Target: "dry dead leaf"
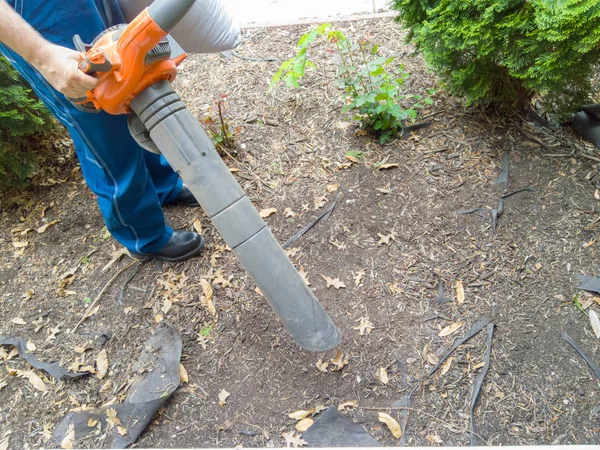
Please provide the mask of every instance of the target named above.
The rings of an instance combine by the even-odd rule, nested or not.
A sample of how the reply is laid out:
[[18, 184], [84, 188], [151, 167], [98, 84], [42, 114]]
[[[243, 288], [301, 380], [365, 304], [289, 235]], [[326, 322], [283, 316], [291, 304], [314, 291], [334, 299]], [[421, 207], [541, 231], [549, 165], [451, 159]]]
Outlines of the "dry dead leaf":
[[302, 420], [313, 414], [315, 410], [311, 409], [312, 410], [301, 410], [293, 412], [288, 415], [290, 418], [298, 421]]
[[267, 208], [262, 210], [259, 213], [260, 217], [265, 218], [270, 216], [271, 215], [276, 213], [278, 209], [274, 208]]
[[331, 359], [330, 361], [337, 367], [336, 371], [342, 370], [349, 362], [349, 361], [346, 355], [345, 357], [339, 348], [338, 349], [335, 358]]
[[343, 250], [347, 248], [347, 244], [346, 243], [342, 243], [335, 239], [334, 241], [330, 241], [331, 244], [335, 246], [338, 250]]
[[133, 307], [127, 307], [123, 310], [126, 316], [127, 315], [133, 310]]
[[52, 221], [47, 223], [39, 227], [36, 231], [41, 234], [42, 233], [46, 232], [49, 228], [60, 222], [60, 220], [54, 220]]
[[199, 218], [196, 217], [192, 223], [193, 227], [198, 234], [202, 234], [203, 229], [202, 228], [202, 224]]
[[281, 435], [285, 438], [287, 448], [289, 448], [291, 444], [292, 445], [296, 448], [300, 446], [304, 446], [308, 444], [305, 440], [301, 439], [300, 435], [296, 436], [296, 434], [293, 430], [288, 433], [285, 432]]
[[361, 269], [354, 277], [354, 281], [356, 286], [358, 286], [361, 284], [362, 280], [366, 273], [365, 269]]
[[12, 243], [13, 247], [18, 249], [23, 248], [25, 248], [30, 245], [28, 241], [13, 241]]
[[106, 272], [110, 267], [122, 257], [127, 254], [127, 249], [123, 248], [111, 253], [111, 258], [109, 262], [102, 268], [102, 272]]
[[459, 322], [455, 322], [445, 327], [440, 331], [438, 335], [441, 337], [443, 337], [451, 335], [458, 331], [464, 324], [465, 323]]
[[202, 304], [206, 306], [210, 314], [214, 317], [217, 315], [217, 312], [213, 302], [213, 290], [209, 282], [205, 279], [201, 279], [200, 282], [203, 292], [203, 296], [201, 299]]
[[402, 293], [402, 289], [398, 286], [398, 282], [393, 282], [395, 283], [387, 283], [387, 286], [390, 291], [390, 293], [394, 295], [397, 294]]
[[314, 207], [315, 209], [319, 209], [323, 207], [326, 203], [327, 202], [327, 198], [323, 196], [319, 197], [315, 197], [314, 200]]
[[161, 308], [161, 312], [162, 310], [163, 314], [167, 314], [170, 310], [172, 308], [172, 304], [171, 300], [167, 299], [164, 299], [163, 304]]
[[74, 424], [70, 424], [67, 430], [67, 432], [64, 438], [61, 442], [61, 448], [64, 449], [73, 449], [74, 447], [75, 433], [74, 428]]
[[183, 364], [180, 363], [180, 372], [179, 370], [180, 376], [180, 381], [183, 385], [183, 383], [188, 383], [189, 381], [189, 379], [187, 371], [183, 365]]
[[322, 274], [320, 274], [325, 281], [326, 281], [327, 285], [326, 287], [328, 288], [332, 286], [337, 289], [344, 288], [346, 288], [346, 285], [337, 278], [331, 278], [326, 276]]
[[368, 318], [362, 317], [359, 320], [360, 322], [358, 326], [352, 328], [358, 330], [361, 336], [365, 334], [370, 334], [371, 331], [374, 327], [372, 323], [370, 322]]
[[463, 304], [465, 299], [464, 287], [462, 282], [463, 281], [459, 280], [456, 283], [456, 293], [457, 303], [459, 304]]
[[109, 408], [106, 413], [108, 426], [109, 426], [109, 430], [113, 428], [115, 426], [122, 426], [120, 419], [117, 417], [117, 413], [116, 409], [112, 408]]
[[95, 307], [91, 309], [88, 313], [85, 314], [84, 319], [84, 320], [94, 315], [99, 311], [100, 305], [96, 305]]
[[395, 240], [396, 235], [397, 234], [393, 231], [388, 234], [389, 235], [384, 235], [380, 233], [378, 233], [378, 235], [380, 239], [377, 244], [377, 246], [384, 245], [382, 244], [388, 245], [390, 244], [390, 240]]
[[117, 431], [121, 436], [125, 436], [127, 434], [127, 430], [125, 428], [121, 426], [117, 426]]
[[471, 369], [473, 372], [485, 366], [487, 364], [483, 361], [479, 363], [472, 367], [472, 369]]
[[345, 155], [346, 159], [347, 159], [352, 162], [356, 164], [358, 164], [359, 163], [359, 159], [354, 156], [350, 155]]
[[31, 371], [17, 371], [17, 375], [21, 377], [26, 378], [33, 387], [37, 390], [42, 392], [46, 392], [46, 386], [44, 382], [38, 375]]
[[49, 342], [53, 341], [56, 337], [56, 335], [60, 333], [61, 331], [58, 325], [57, 327], [47, 330], [48, 332], [48, 336], [45, 342]]
[[28, 352], [32, 352], [36, 350], [36, 346], [33, 342], [29, 340], [26, 344], [26, 347]]
[[307, 418], [300, 420], [295, 426], [296, 430], [303, 432], [307, 431], [313, 424], [314, 423], [313, 419], [309, 418]]
[[387, 385], [389, 382], [389, 378], [386, 369], [387, 368], [380, 368], [378, 372], [378, 377], [382, 384]]
[[378, 170], [382, 170], [387, 169], [399, 167], [399, 164], [397, 163], [385, 163], [387, 164], [383, 164], [377, 167]]
[[108, 371], [108, 361], [106, 349], [102, 349], [98, 354], [96, 360], [97, 376], [99, 379], [103, 379], [106, 375]]
[[156, 324], [160, 323], [163, 319], [163, 314], [159, 314], [161, 313], [157, 314], [154, 318], [154, 320]]
[[590, 309], [589, 314], [589, 316], [592, 328], [597, 338], [600, 339], [600, 319], [599, 319], [597, 314], [594, 310]]
[[443, 440], [437, 435], [429, 435], [427, 436], [426, 437], [427, 441], [431, 443], [432, 444], [442, 444], [443, 442]]
[[288, 248], [284, 250], [288, 258], [292, 258], [296, 256], [300, 250], [299, 248]]
[[31, 299], [35, 294], [35, 292], [33, 289], [29, 289], [22, 295], [22, 299], [23, 298], [27, 300]]
[[441, 376], [445, 375], [449, 370], [452, 364], [453, 358], [451, 355], [444, 363], [442, 366], [441, 370], [440, 375]]
[[334, 183], [326, 186], [326, 190], [330, 193], [337, 191], [339, 188], [339, 184], [335, 183]]
[[289, 207], [285, 209], [284, 212], [285, 217], [288, 218], [295, 217], [297, 214]]
[[300, 275], [308, 287], [309, 286], [311, 285], [311, 284], [308, 278], [307, 274], [302, 267], [301, 267], [298, 271]]
[[231, 394], [224, 389], [222, 389], [218, 395], [219, 401], [219, 405], [223, 407], [224, 406], [225, 406], [227, 400], [230, 396]]
[[358, 401], [357, 400], [353, 400], [353, 401], [344, 402], [337, 407], [338, 411], [342, 411], [347, 408], [354, 408], [358, 405]]
[[327, 373], [328, 362], [323, 362], [322, 359], [319, 359], [316, 363], [315, 365], [319, 371], [324, 372], [322, 373]]
[[94, 427], [98, 424], [98, 420], [97, 419], [95, 420], [91, 418], [90, 418], [87, 423], [87, 425], [89, 428], [93, 428]]
[[398, 439], [402, 437], [402, 432], [399, 424], [395, 418], [386, 413], [380, 412], [378, 414], [378, 420], [386, 425], [394, 437]]
[[26, 323], [22, 318], [18, 317], [11, 319], [11, 321], [12, 323], [20, 325], [26, 325]]

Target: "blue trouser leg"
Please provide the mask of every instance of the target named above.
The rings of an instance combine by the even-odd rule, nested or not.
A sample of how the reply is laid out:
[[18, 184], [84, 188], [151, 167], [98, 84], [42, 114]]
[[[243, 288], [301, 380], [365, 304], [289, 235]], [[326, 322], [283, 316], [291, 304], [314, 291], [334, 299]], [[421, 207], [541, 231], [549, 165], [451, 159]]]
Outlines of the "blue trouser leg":
[[[98, 202], [107, 227], [113, 237], [130, 250], [141, 253], [152, 253], [161, 249], [172, 236], [173, 230], [165, 224], [161, 205], [175, 201], [181, 190], [181, 180], [161, 156], [148, 153], [137, 144], [128, 132], [125, 116], [112, 116], [102, 112], [98, 114], [85, 113], [78, 110], [44, 80], [42, 76], [18, 56], [0, 44], [0, 51], [7, 56], [57, 118], [65, 125], [72, 137], [85, 180], [90, 188], [98, 197]], [[22, 0], [12, 0], [12, 4], [22, 16], [48, 39], [55, 43], [73, 48], [71, 41], [72, 35], [78, 33], [88, 42], [105, 28], [96, 4], [93, 0], [52, 1], [27, 3]]]

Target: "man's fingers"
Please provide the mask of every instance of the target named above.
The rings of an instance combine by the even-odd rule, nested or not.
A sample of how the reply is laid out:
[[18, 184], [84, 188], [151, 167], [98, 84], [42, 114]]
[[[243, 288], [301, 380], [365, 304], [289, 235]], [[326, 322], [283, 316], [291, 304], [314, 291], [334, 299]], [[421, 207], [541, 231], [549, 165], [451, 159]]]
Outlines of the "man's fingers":
[[98, 83], [98, 79], [92, 76], [83, 73], [83, 72], [79, 71], [79, 75], [77, 81], [78, 85], [86, 90], [90, 90], [94, 88]]

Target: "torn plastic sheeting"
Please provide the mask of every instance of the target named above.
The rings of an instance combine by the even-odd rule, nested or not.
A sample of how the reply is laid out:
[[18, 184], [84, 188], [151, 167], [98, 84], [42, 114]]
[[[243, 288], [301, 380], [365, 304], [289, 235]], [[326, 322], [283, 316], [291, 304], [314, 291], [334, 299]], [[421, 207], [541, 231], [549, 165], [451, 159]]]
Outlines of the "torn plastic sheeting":
[[28, 352], [25, 341], [16, 338], [0, 335], [0, 346], [13, 346], [17, 349], [19, 356], [32, 366], [37, 369], [45, 371], [50, 375], [59, 380], [76, 379], [89, 374], [89, 372], [71, 372], [65, 369], [57, 362], [48, 363], [40, 361]]
[[302, 434], [302, 438], [307, 442], [309, 447], [381, 447], [380, 443], [350, 418], [340, 413], [336, 407], [330, 407], [321, 415], [307, 431]]
[[582, 108], [583, 110], [576, 113], [571, 117], [571, 126], [574, 131], [585, 140], [593, 144], [598, 148], [600, 148], [600, 119], [597, 117], [599, 105], [588, 105]]
[[581, 283], [577, 289], [596, 293], [600, 294], [600, 278], [589, 276], [578, 275]]
[[485, 376], [489, 368], [491, 356], [492, 341], [495, 324], [489, 322], [486, 326], [487, 336], [487, 349], [483, 361], [485, 364], [481, 369], [474, 381], [473, 386], [473, 391], [471, 399], [470, 408], [471, 438], [471, 447], [479, 445], [479, 436], [476, 431], [474, 416], [474, 411]]
[[495, 178], [494, 184], [504, 184], [504, 187], [505, 191], [508, 187], [509, 181], [509, 153], [505, 151], [503, 158], [503, 164], [501, 172], [496, 179]]
[[596, 377], [600, 380], [600, 369], [582, 349], [568, 334], [567, 332], [563, 331], [561, 336], [566, 342], [570, 344], [588, 365]]
[[[134, 370], [140, 377], [133, 384], [126, 399], [123, 403], [91, 410], [68, 413], [56, 427], [53, 434], [54, 443], [60, 446], [71, 434], [73, 447], [77, 448], [80, 441], [86, 438], [86, 446], [97, 448], [107, 448], [124, 448], [134, 443], [150, 422], [157, 411], [170, 397], [180, 384], [180, 363], [182, 344], [180, 337], [172, 326], [163, 321], [158, 326], [154, 334], [146, 343]], [[109, 414], [114, 417], [109, 420]]]

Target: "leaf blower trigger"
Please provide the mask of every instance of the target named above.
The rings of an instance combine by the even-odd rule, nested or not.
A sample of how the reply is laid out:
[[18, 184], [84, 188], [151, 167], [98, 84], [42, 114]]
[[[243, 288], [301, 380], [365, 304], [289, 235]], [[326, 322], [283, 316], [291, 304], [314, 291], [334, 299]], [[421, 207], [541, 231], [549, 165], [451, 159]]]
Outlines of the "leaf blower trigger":
[[340, 333], [284, 252], [217, 152], [207, 135], [173, 89], [171, 82], [176, 76], [178, 64], [185, 58], [185, 54], [172, 58], [168, 33], [185, 15], [196, 0], [156, 0], [128, 25], [120, 25], [105, 31], [87, 47], [76, 35], [75, 44], [82, 53], [81, 71], [98, 76], [99, 82], [84, 98], [72, 99], [82, 109], [90, 112], [103, 110], [111, 114], [129, 114], [128, 122], [131, 133], [141, 146], [150, 151], [161, 153], [190, 189], [225, 241], [231, 248], [291, 335], [301, 347], [314, 351], [323, 351], [338, 345], [341, 339]]

